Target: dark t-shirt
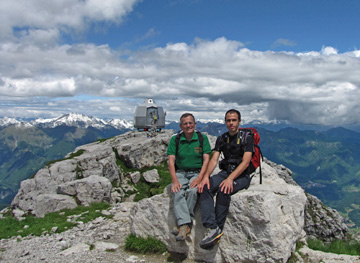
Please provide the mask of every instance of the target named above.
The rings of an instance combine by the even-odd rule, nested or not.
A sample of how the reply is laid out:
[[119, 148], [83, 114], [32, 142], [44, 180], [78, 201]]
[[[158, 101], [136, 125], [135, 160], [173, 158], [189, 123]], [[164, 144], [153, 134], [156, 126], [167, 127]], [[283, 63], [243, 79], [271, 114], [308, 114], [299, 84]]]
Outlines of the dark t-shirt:
[[[249, 134], [244, 138], [238, 138], [238, 134], [231, 136], [227, 131], [226, 133], [218, 137], [215, 146], [214, 150], [219, 152], [223, 154], [226, 161], [234, 162], [236, 160], [237, 165], [241, 163], [243, 156], [245, 152], [250, 152], [254, 153], [255, 151], [253, 137]], [[241, 131], [240, 135], [245, 136], [245, 133]], [[243, 174], [248, 172], [249, 169], [246, 169]]]

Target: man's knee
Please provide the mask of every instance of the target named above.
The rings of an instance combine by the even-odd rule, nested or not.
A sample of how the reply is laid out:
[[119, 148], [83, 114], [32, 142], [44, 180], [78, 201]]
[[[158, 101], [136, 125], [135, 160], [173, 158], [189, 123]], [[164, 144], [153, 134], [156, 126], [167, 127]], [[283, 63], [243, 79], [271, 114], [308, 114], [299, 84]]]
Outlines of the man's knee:
[[185, 196], [185, 192], [183, 190], [179, 190], [181, 191], [175, 192], [173, 193], [174, 199], [174, 200], [178, 200], [184, 198]]
[[198, 193], [197, 188], [188, 188], [186, 192], [188, 193], [185, 193], [189, 196], [196, 196]]
[[231, 195], [230, 194], [226, 194], [223, 192], [222, 192], [220, 188], [219, 188], [217, 192], [217, 202], [222, 205], [226, 205], [230, 203], [231, 199]]

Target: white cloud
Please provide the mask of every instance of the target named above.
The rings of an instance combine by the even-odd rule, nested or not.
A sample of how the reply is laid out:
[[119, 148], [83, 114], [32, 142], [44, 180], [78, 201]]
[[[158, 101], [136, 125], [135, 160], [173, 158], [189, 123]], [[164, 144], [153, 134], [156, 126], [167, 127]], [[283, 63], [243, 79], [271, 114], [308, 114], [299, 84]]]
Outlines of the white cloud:
[[[111, 49], [107, 46], [98, 46], [87, 44], [72, 46], [65, 45], [44, 49], [31, 45], [24, 47], [19, 44], [8, 44], [0, 46], [0, 54], [3, 59], [0, 63], [3, 75], [0, 90], [2, 96], [19, 96], [25, 99], [31, 96], [54, 97], [75, 96], [87, 93], [92, 96], [138, 98], [141, 103], [144, 98], [153, 97], [167, 107], [168, 117], [176, 119], [181, 112], [189, 110], [196, 112], [199, 118], [221, 118], [226, 109], [232, 107], [242, 109], [244, 118], [287, 120], [293, 122], [327, 124], [345, 124], [359, 122], [360, 111], [356, 100], [359, 96], [360, 77], [357, 72], [360, 64], [359, 57], [353, 52], [339, 54], [332, 52], [330, 47], [326, 47], [327, 52], [310, 52], [305, 54], [253, 51], [243, 48], [241, 43], [220, 38], [213, 41], [197, 40], [194, 44], [176, 43], [139, 53], [134, 52], [129, 59], [121, 59], [118, 52]], [[108, 105], [99, 99], [97, 108], [92, 109], [94, 116], [118, 114], [120, 105]], [[134, 108], [125, 107], [130, 111], [125, 114], [130, 117]], [[71, 101], [67, 107], [64, 99], [64, 108], [74, 108]], [[82, 101], [83, 109], [90, 109], [84, 105], [90, 102]]]
[[58, 79], [60, 80], [53, 79], [49, 80], [43, 79], [38, 80], [29, 78], [17, 79], [11, 79], [3, 78], [4, 84], [0, 88], [0, 95], [6, 96], [25, 97], [33, 97], [42, 96], [45, 94], [49, 97], [55, 97], [59, 96], [63, 97], [75, 95], [75, 86], [74, 79]]
[[[360, 94], [360, 76], [358, 72], [360, 65], [359, 51], [340, 53], [333, 47], [327, 46], [318, 51], [311, 51], [306, 53], [259, 51], [248, 50], [240, 41], [227, 40], [224, 36], [214, 40], [207, 40], [196, 38], [192, 44], [181, 42], [139, 51], [112, 50], [108, 45], [82, 44], [59, 44], [63, 34], [72, 31], [83, 30], [97, 22], [120, 23], [138, 1], [132, 0], [85, 1], [75, 0], [50, 1], [40, 0], [3, 0], [0, 15], [0, 116], [55, 117], [64, 112], [77, 112], [105, 118], [125, 117], [131, 119], [136, 106], [146, 98], [152, 98], [167, 111], [167, 118], [176, 120], [185, 111], [193, 112], [198, 119], [222, 119], [225, 111], [230, 108], [238, 108], [242, 113], [244, 121], [257, 120], [284, 120], [299, 123], [336, 124], [360, 123], [360, 109], [356, 100]], [[289, 40], [281, 39], [276, 42], [287, 45], [296, 44]], [[146, 36], [150, 37], [157, 33], [152, 27]]]
[[5, 40], [14, 38], [14, 28], [19, 28], [26, 31], [42, 30], [43, 31], [52, 30], [56, 28], [67, 33], [67, 30], [83, 30], [89, 26], [89, 21], [94, 22], [104, 21], [118, 24], [122, 22], [124, 16], [131, 12], [134, 5], [140, 0], [90, 0], [86, 1], [78, 0], [58, 0], [54, 1], [40, 0], [2, 0], [0, 12], [0, 39]]
[[327, 47], [322, 47], [321, 53], [324, 55], [334, 55], [338, 54], [338, 50], [332, 47], [326, 46]]

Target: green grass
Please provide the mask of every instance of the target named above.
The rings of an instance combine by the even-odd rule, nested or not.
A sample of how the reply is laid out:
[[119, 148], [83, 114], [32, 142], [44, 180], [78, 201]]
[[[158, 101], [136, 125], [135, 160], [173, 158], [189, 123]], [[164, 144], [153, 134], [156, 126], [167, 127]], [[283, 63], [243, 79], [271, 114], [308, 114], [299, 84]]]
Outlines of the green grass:
[[330, 253], [341, 254], [360, 256], [360, 241], [356, 240], [345, 241], [341, 240], [336, 240], [328, 244], [323, 243], [322, 241], [317, 239], [313, 240], [312, 239], [308, 239], [307, 241], [309, 248], [314, 249], [312, 250], [317, 250]]
[[167, 251], [166, 246], [160, 241], [153, 237], [149, 236], [146, 238], [138, 237], [137, 238], [135, 234], [131, 234], [126, 238], [125, 243], [125, 249], [129, 251], [141, 253], [145, 254], [148, 253], [163, 253]]
[[63, 210], [59, 212], [55, 212], [46, 214], [44, 218], [37, 218], [33, 216], [27, 216], [23, 221], [19, 221], [12, 216], [8, 216], [0, 220], [0, 239], [9, 238], [15, 236], [20, 236], [24, 237], [30, 235], [39, 236], [45, 233], [51, 233], [52, 227], [57, 227], [55, 232], [59, 233], [78, 225], [73, 222], [67, 222], [68, 216], [77, 215], [82, 215], [75, 221], [80, 221], [85, 223], [90, 221], [98, 217], [102, 216], [101, 211], [110, 207], [110, 205], [105, 203], [92, 203], [89, 207], [79, 206], [77, 208], [70, 210]]
[[133, 201], [139, 201], [142, 199], [150, 197], [162, 193], [166, 187], [168, 185], [172, 183], [171, 177], [168, 168], [167, 160], [162, 162], [160, 165], [139, 169], [137, 168], [130, 168], [125, 165], [120, 159], [115, 148], [113, 150], [116, 156], [116, 163], [118, 167], [122, 170], [124, 174], [129, 174], [138, 171], [142, 174], [147, 171], [154, 169], [157, 169], [160, 179], [158, 183], [147, 183], [142, 176], [140, 180], [137, 184], [132, 184], [137, 191]]
[[138, 183], [134, 185], [138, 192], [134, 197], [134, 201], [138, 201], [142, 199], [146, 198], [159, 194], [163, 193], [163, 192], [167, 185], [171, 184], [172, 183], [170, 174], [168, 170], [168, 168], [167, 161], [164, 161], [164, 162], [157, 166], [140, 170], [141, 174], [148, 170], [157, 169], [160, 179], [158, 183], [147, 183], [142, 176], [141, 179]]
[[[295, 251], [300, 254], [301, 257], [301, 253], [298, 251], [306, 244], [302, 243], [304, 242], [298, 241], [296, 243], [296, 249]], [[293, 252], [287, 262], [288, 263], [294, 263], [298, 262], [298, 260], [294, 253]]]
[[73, 153], [71, 153], [69, 157], [64, 159], [54, 160], [48, 162], [45, 166], [50, 166], [51, 164], [65, 160], [72, 159], [75, 157], [79, 156], [83, 154], [85, 150], [83, 149], [78, 150], [77, 152]]

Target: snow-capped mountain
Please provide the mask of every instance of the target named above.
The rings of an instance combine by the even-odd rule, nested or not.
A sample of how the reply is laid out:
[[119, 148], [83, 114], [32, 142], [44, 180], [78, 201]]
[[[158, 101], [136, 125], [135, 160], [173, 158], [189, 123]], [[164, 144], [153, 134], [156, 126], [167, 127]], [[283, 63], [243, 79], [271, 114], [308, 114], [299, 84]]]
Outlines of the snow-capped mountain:
[[130, 129], [134, 128], [133, 127], [133, 122], [128, 121], [124, 120], [116, 119], [112, 119], [107, 122], [107, 123], [116, 128], [125, 128], [123, 127]]
[[54, 119], [49, 119], [41, 120], [37, 119], [31, 123], [35, 126], [46, 128], [54, 128], [58, 126], [74, 126], [84, 128], [92, 127], [97, 128], [103, 128], [107, 125], [108, 125], [104, 120], [94, 117], [76, 113], [70, 113]]
[[0, 127], [14, 126], [24, 128], [33, 126], [29, 123], [24, 121], [20, 121], [13, 118], [3, 117], [5, 118], [0, 118]]
[[[106, 120], [77, 113], [70, 113], [56, 118], [44, 119], [40, 118], [30, 121], [26, 121], [19, 119], [6, 117], [0, 118], [0, 129], [10, 126], [13, 126], [21, 128], [35, 127], [44, 128], [54, 128], [60, 126], [65, 126], [83, 128], [93, 127], [94, 128], [101, 129], [112, 128], [120, 130], [128, 129], [129, 130], [133, 129], [133, 121], [129, 121], [121, 119], [116, 119]], [[241, 126], [246, 127], [251, 127], [264, 128], [269, 130], [276, 131], [288, 127], [298, 128], [300, 130], [324, 130], [332, 128], [328, 126], [318, 125], [292, 124], [285, 121], [268, 121], [266, 122], [257, 120], [253, 120], [250, 122], [242, 122]], [[210, 120], [200, 119], [197, 122], [197, 128], [207, 132], [213, 128], [217, 129], [220, 127], [226, 128], [223, 120], [217, 119]], [[166, 129], [170, 129], [179, 130], [179, 121], [172, 121], [166, 120]], [[357, 124], [357, 126], [344, 127], [359, 132], [360, 128]]]
[[45, 119], [40, 118], [27, 122], [8, 117], [0, 118], [0, 128], [2, 128], [13, 125], [15, 126], [28, 127], [53, 128], [60, 126], [69, 126], [83, 128], [93, 127], [98, 129], [109, 128], [111, 127], [117, 129], [133, 129], [133, 123], [129, 121], [117, 119], [113, 119], [108, 121], [98, 118], [77, 113], [70, 113], [64, 115], [57, 118]]

